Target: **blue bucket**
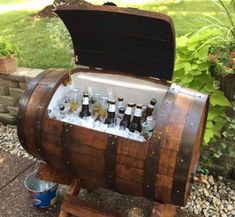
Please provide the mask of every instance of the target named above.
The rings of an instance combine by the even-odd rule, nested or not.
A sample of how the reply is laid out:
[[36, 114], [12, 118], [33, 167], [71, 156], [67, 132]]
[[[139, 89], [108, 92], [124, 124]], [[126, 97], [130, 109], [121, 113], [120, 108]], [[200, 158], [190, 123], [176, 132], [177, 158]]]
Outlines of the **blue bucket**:
[[35, 171], [28, 176], [27, 176], [24, 182], [25, 188], [28, 190], [32, 200], [33, 205], [34, 205], [40, 208], [47, 208], [53, 205], [56, 201], [56, 191], [58, 187], [58, 184], [41, 180], [36, 178], [36, 171]]

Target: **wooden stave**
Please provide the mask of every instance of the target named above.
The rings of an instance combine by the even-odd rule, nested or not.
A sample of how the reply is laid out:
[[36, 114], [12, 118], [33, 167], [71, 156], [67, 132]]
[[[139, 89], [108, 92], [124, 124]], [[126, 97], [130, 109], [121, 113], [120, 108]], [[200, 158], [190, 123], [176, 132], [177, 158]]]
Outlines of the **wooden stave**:
[[[58, 86], [62, 83], [63, 80], [67, 77], [65, 72], [64, 76], [60, 77], [61, 78], [56, 78], [53, 84], [53, 88], [51, 88], [51, 92], [49, 95], [48, 102], [49, 104], [50, 99]], [[136, 196], [143, 196], [142, 187], [142, 183], [141, 182], [137, 184], [129, 181], [129, 182], [135, 186], [135, 192], [134, 189], [132, 193]], [[44, 159], [49, 163], [54, 166], [58, 169], [63, 170], [67, 168], [66, 166], [65, 166], [61, 163], [59, 167], [52, 161], [50, 159], [51, 156], [46, 152], [44, 154]], [[128, 189], [128, 185], [126, 183], [124, 179], [124, 181], [120, 178], [117, 177], [117, 183], [122, 183], [123, 186], [119, 187], [119, 192], [123, 193], [127, 193], [126, 190], [123, 192], [122, 188], [123, 189]], [[53, 135], [53, 127], [52, 129], [48, 129], [48, 125], [39, 125], [45, 127], [45, 129], [41, 129], [39, 130], [45, 133], [45, 131], [51, 135]], [[172, 190], [173, 189], [169, 189], [167, 193], [168, 195], [168, 199], [164, 201], [160, 201], [160, 202], [177, 203], [179, 202], [172, 202], [171, 200], [171, 196], [169, 196]], [[153, 200], [159, 201], [159, 193], [162, 191], [157, 190], [155, 193]], [[49, 120], [47, 113], [47, 110], [45, 110], [43, 114], [42, 121]], [[56, 129], [60, 129], [63, 125], [64, 124], [59, 121], [55, 121], [56, 125]], [[101, 179], [98, 183], [103, 187], [107, 187], [105, 181]], [[88, 179], [87, 181], [85, 181], [84, 182], [85, 187], [90, 186], [91, 186], [91, 182], [90, 184]], [[50, 79], [46, 82], [44, 81], [40, 83], [45, 85], [49, 83]], [[122, 142], [128, 144], [127, 140], [122, 138]], [[146, 148], [148, 147], [148, 143], [147, 142], [142, 145]], [[63, 159], [63, 154], [61, 150], [61, 155], [59, 158]], [[73, 126], [75, 130], [76, 133], [78, 126]], [[155, 174], [158, 179], [160, 174], [159, 174]], [[185, 194], [188, 195], [188, 193], [186, 189], [185, 190]], [[182, 199], [185, 204], [185, 198], [186, 197], [182, 198]], [[142, 156], [143, 160], [147, 157], [146, 156]], [[157, 179], [155, 188], [156, 187], [159, 180], [158, 181]], [[45, 104], [45, 109], [47, 108], [48, 104], [47, 107]], [[84, 180], [86, 179], [83, 176]], [[164, 180], [164, 177], [161, 179]], [[28, 144], [32, 144], [34, 143], [30, 143]], [[44, 148], [43, 146], [42, 151]], [[28, 126], [31, 127], [33, 126]]]

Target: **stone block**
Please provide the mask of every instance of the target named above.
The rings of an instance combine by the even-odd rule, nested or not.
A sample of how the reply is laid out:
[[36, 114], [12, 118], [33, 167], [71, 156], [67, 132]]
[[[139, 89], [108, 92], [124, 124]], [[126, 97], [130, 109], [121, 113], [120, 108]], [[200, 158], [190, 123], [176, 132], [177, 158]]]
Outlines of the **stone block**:
[[19, 85], [18, 81], [14, 81], [0, 78], [0, 86], [5, 87], [10, 87], [8, 88], [13, 87], [19, 87]]
[[16, 124], [16, 117], [11, 115], [8, 113], [0, 113], [0, 122], [4, 123], [5, 124]]
[[19, 108], [18, 107], [14, 107], [8, 106], [8, 110], [10, 115], [15, 116], [19, 115], [18, 114], [18, 110]]
[[10, 80], [17, 81], [21, 81], [21, 82], [25, 81], [25, 75], [26, 77], [29, 73], [30, 74], [31, 71], [33, 71], [33, 69], [29, 68], [18, 67], [16, 71], [8, 74], [0, 74], [0, 78]]
[[42, 72], [45, 70], [39, 69], [34, 69], [29, 72], [31, 73], [29, 73], [25, 76], [25, 80], [28, 82], [34, 78]]
[[2, 95], [6, 96], [10, 95], [9, 88], [7, 87], [0, 86], [0, 95]]
[[0, 94], [0, 101], [2, 105], [11, 106], [17, 106], [18, 104], [18, 100], [17, 99], [10, 96], [1, 96]]
[[23, 95], [25, 91], [26, 90], [23, 90], [19, 88], [9, 88], [10, 92], [10, 95], [15, 98], [18, 99], [20, 99]]
[[19, 82], [19, 85], [21, 89], [26, 90], [27, 86], [28, 86], [28, 82], [24, 81], [26, 82]]
[[0, 104], [0, 113], [8, 113], [8, 109], [6, 105], [4, 105]]

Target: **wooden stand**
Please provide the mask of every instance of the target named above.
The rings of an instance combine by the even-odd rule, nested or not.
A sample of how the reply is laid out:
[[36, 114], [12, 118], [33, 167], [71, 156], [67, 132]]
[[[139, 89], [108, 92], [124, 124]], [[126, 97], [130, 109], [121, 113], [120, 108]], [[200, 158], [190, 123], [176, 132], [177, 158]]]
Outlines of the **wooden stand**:
[[[84, 217], [121, 217], [121, 215], [114, 212], [110, 210], [105, 210], [98, 207], [78, 198], [78, 195], [81, 188], [79, 179], [75, 179], [67, 173], [62, 172], [55, 169], [47, 164], [41, 164], [38, 169], [37, 176], [40, 179], [57, 183], [71, 186], [65, 196], [61, 206], [61, 211], [58, 217], [70, 217], [71, 215], [75, 216]], [[174, 217], [176, 210], [176, 206], [165, 204], [155, 203], [152, 213], [151, 217]]]

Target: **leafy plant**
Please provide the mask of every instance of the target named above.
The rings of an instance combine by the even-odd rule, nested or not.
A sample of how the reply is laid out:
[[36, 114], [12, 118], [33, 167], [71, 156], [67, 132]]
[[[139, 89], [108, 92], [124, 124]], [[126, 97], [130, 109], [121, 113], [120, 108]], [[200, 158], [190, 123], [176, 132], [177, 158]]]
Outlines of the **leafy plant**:
[[219, 90], [219, 85], [213, 76], [210, 75], [209, 68], [210, 63], [209, 62], [208, 53], [210, 45], [213, 43], [213, 38], [219, 35], [221, 33], [215, 29], [203, 29], [191, 36], [189, 34], [181, 37], [177, 39], [177, 54], [176, 65], [174, 75], [174, 81], [183, 85], [197, 90], [203, 92], [210, 94], [210, 102], [208, 118], [206, 126], [206, 130], [204, 138], [204, 144], [207, 145], [213, 138], [217, 137], [221, 137], [220, 131], [226, 122], [226, 118], [225, 109], [230, 104], [223, 92]]
[[209, 59], [211, 63], [211, 68], [210, 68], [213, 73], [217, 75], [221, 75], [224, 76], [228, 74], [235, 73], [235, 40], [234, 43], [226, 43], [222, 45], [213, 46], [210, 48], [209, 55]]
[[17, 55], [18, 51], [17, 48], [10, 43], [5, 40], [1, 38], [0, 39], [0, 58], [3, 57], [9, 57], [15, 55]]

